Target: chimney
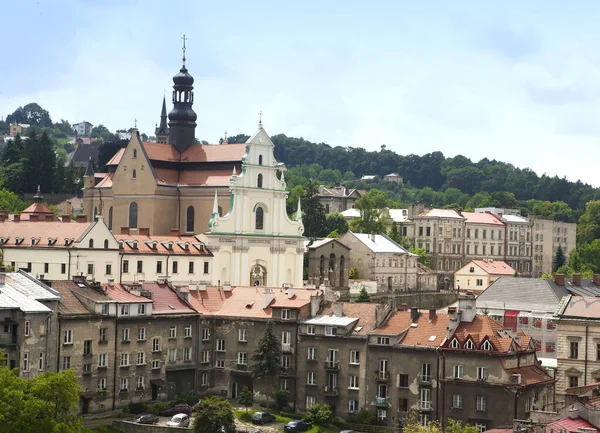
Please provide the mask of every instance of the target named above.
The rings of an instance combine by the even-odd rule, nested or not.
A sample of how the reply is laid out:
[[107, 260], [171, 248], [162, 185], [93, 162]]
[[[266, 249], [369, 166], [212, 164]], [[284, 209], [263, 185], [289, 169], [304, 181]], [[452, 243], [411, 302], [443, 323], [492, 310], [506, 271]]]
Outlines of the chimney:
[[287, 289], [287, 295], [288, 299], [292, 299], [294, 297], [295, 293], [295, 289], [290, 285]]
[[64, 215], [71, 216], [72, 214], [72, 204], [70, 200], [68, 200], [64, 202], [63, 209], [63, 217]]
[[593, 277], [593, 282], [596, 286], [600, 286], [600, 274], [594, 274]]
[[182, 286], [178, 288], [178, 293], [180, 297], [181, 298], [187, 302], [189, 302], [189, 292], [188, 288]]
[[14, 222], [20, 222], [20, 214], [16, 214], [12, 217], [14, 218]]
[[32, 222], [38, 222], [39, 220], [39, 215], [37, 214], [31, 214], [29, 218], [29, 221]]
[[563, 286], [565, 285], [565, 275], [556, 273], [558, 274], [555, 274], [554, 279], [556, 285]]
[[459, 320], [466, 322], [472, 322], [476, 315], [476, 298], [473, 294], [473, 292], [469, 290], [465, 295], [459, 297], [459, 301], [458, 310], [461, 316]]
[[264, 309], [268, 308], [271, 303], [274, 299], [275, 295], [272, 289], [268, 288], [265, 288], [263, 294], [263, 309]]
[[148, 228], [139, 228], [139, 234], [142, 235], [146, 236], [150, 236], [150, 229]]
[[571, 405], [571, 406], [568, 410], [568, 415], [570, 419], [576, 419], [579, 417], [578, 410], [575, 406], [576, 405]]
[[45, 222], [53, 222], [55, 217], [54, 218], [54, 214], [50, 214], [52, 215], [45, 215]]
[[6, 274], [5, 269], [4, 267], [0, 267], [0, 286], [2, 286], [5, 284], [6, 278]]
[[337, 302], [333, 304], [333, 315], [337, 317], [342, 317], [344, 316], [343, 311], [343, 303]]
[[400, 311], [407, 311], [408, 309], [408, 304], [404, 303], [402, 303], [400, 307]]
[[414, 307], [412, 307], [410, 311], [411, 311], [411, 322], [415, 322], [417, 321], [419, 317], [419, 313], [418, 308]]
[[376, 322], [376, 326], [380, 326], [383, 322], [387, 316], [390, 310], [390, 306], [387, 304], [376, 304], [375, 315]]
[[318, 291], [314, 291], [316, 292], [310, 296], [310, 316], [313, 317], [317, 315], [320, 308], [321, 300], [322, 300], [322, 296], [318, 294]]
[[572, 276], [573, 284], [577, 286], [581, 286], [581, 274], [579, 273], [574, 273]]
[[428, 320], [431, 321], [436, 317], [436, 310], [434, 309], [429, 309]]
[[130, 234], [130, 230], [129, 227], [121, 227], [121, 234], [124, 235], [128, 235]]
[[170, 231], [170, 235], [173, 236], [180, 236], [180, 229], [178, 228], [171, 228]]
[[61, 218], [61, 221], [64, 223], [69, 223], [71, 220], [71, 214], [66, 214], [68, 215], [63, 214]]
[[376, 236], [375, 238], [375, 233], [371, 233], [369, 236], [370, 240], [373, 242], [375, 242]]
[[78, 216], [77, 214], [77, 219], [76, 221], [80, 223], [84, 223], [87, 222], [87, 215], [83, 214], [79, 214]]

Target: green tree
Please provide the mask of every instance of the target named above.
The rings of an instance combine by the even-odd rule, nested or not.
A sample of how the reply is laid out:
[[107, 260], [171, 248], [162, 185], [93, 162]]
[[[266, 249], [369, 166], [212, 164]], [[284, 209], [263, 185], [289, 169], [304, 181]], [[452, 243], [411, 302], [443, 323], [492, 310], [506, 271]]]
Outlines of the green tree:
[[310, 239], [314, 239], [318, 237], [322, 237], [326, 235], [326, 220], [325, 209], [319, 200], [318, 196], [319, 192], [319, 184], [311, 181], [308, 185], [301, 200], [303, 214], [302, 217], [303, 223], [305, 230], [305, 236]]
[[262, 336], [258, 343], [257, 349], [256, 350], [252, 357], [254, 363], [251, 368], [251, 376], [257, 379], [271, 379], [276, 378], [280, 368], [281, 350], [281, 344], [275, 334], [272, 321], [268, 321]]
[[246, 412], [248, 412], [248, 407], [252, 406], [252, 405], [254, 401], [254, 395], [252, 391], [246, 386], [244, 386], [241, 391], [238, 400], [240, 404], [246, 408]]
[[359, 279], [359, 271], [357, 267], [351, 267], [348, 272], [349, 274], [349, 279]]
[[329, 238], [333, 238], [338, 239], [340, 238], [340, 234], [336, 231], [335, 230], [331, 232], [325, 237]]
[[371, 302], [371, 298], [365, 287], [363, 286], [360, 291], [358, 296], [355, 298], [354, 302], [359, 303], [369, 303]]
[[320, 426], [324, 426], [328, 424], [333, 418], [331, 407], [327, 404], [317, 403], [319, 404], [314, 404], [307, 409], [306, 413], [306, 417], [313, 423]]
[[282, 390], [278, 390], [275, 395], [275, 404], [278, 411], [280, 411], [284, 410], [287, 406], [290, 400], [290, 394], [288, 391]]
[[417, 259], [420, 263], [426, 266], [429, 266], [429, 258], [427, 254], [423, 248], [413, 248], [409, 250], [411, 251], [410, 252], [418, 256]]
[[378, 204], [386, 204], [381, 195], [382, 191], [371, 190], [366, 193], [359, 199], [355, 203], [355, 208], [359, 210], [361, 216], [352, 220], [350, 226], [351, 230], [355, 232], [366, 233], [385, 233], [385, 223], [384, 218], [380, 218], [380, 212]]
[[213, 396], [209, 396], [204, 398], [199, 402], [194, 420], [194, 433], [235, 433], [236, 431], [234, 412], [230, 402]]
[[398, 227], [396, 223], [392, 222], [392, 223], [388, 232], [388, 237], [398, 244], [402, 244], [402, 238], [401, 234], [398, 229]]
[[27, 207], [28, 203], [22, 200], [14, 193], [4, 188], [0, 189], [0, 210], [7, 211], [10, 213], [19, 213]]
[[8, 123], [22, 123], [45, 127], [51, 127], [52, 123], [50, 115], [48, 111], [44, 109], [36, 103], [30, 103], [22, 107], [17, 108], [13, 113], [7, 116], [6, 121]]
[[600, 239], [600, 200], [596, 200], [587, 202], [585, 211], [579, 219], [577, 226], [577, 240], [579, 246], [591, 242], [595, 239]]
[[328, 233], [335, 231], [341, 235], [345, 233], [349, 230], [349, 226], [347, 221], [345, 217], [339, 212], [331, 213], [326, 215], [326, 224], [325, 231]]
[[563, 252], [562, 247], [559, 245], [556, 251], [553, 261], [552, 271], [555, 272], [560, 268], [565, 265], [566, 261], [566, 259]]
[[450, 419], [448, 419], [448, 424], [443, 431], [437, 422], [431, 422], [424, 426], [413, 416], [403, 427], [403, 432], [406, 433], [477, 433], [480, 431], [476, 427], [468, 424], [463, 426], [461, 422]]
[[56, 155], [54, 149], [54, 145], [48, 133], [45, 131], [40, 135], [32, 133], [29, 139], [25, 141], [23, 167], [23, 174], [25, 178], [25, 191], [30, 192], [36, 192], [38, 184], [43, 192], [51, 193], [53, 189], [54, 173], [56, 166]]

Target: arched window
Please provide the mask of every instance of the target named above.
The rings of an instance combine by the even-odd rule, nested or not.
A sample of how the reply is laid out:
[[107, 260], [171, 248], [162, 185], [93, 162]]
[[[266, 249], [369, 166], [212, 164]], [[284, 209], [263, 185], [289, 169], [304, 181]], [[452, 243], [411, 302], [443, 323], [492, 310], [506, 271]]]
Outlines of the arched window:
[[259, 206], [256, 210], [256, 217], [255, 226], [257, 230], [263, 230], [264, 226], [264, 212], [263, 208]]
[[262, 174], [258, 174], [257, 182], [257, 186], [258, 188], [262, 188], [263, 186], [263, 178]]
[[193, 232], [194, 230], [194, 221], [195, 211], [193, 206], [189, 206], [187, 209], [186, 214], [186, 231], [189, 232]]
[[93, 239], [90, 239], [89, 242], [89, 248], [94, 248], [94, 243]]
[[109, 243], [108, 239], [105, 239], [104, 242], [104, 248], [107, 249], [109, 248]]
[[339, 274], [339, 285], [345, 285], [345, 277], [347, 274], [347, 272], [345, 272], [345, 258], [343, 255], [340, 257]]
[[133, 158], [136, 158], [137, 156], [137, 149], [133, 149]]
[[490, 351], [492, 350], [492, 346], [489, 340], [485, 340], [481, 347], [483, 349], [481, 350]]
[[472, 340], [468, 339], [464, 346], [467, 349], [471, 350], [475, 349], [475, 346]]
[[109, 207], [108, 216], [108, 226], [109, 230], [112, 230], [113, 222], [113, 206]]
[[261, 155], [259, 155], [258, 162], [259, 165], [262, 165], [263, 163], [263, 156]]
[[221, 206], [218, 206], [218, 214], [221, 218], [223, 215], [223, 210]]
[[132, 172], [132, 178], [135, 179], [136, 179], [136, 173], [137, 175], [136, 170], [137, 169], [133, 169]]
[[138, 226], [138, 206], [136, 202], [131, 202], [129, 206], [129, 228], [137, 228]]

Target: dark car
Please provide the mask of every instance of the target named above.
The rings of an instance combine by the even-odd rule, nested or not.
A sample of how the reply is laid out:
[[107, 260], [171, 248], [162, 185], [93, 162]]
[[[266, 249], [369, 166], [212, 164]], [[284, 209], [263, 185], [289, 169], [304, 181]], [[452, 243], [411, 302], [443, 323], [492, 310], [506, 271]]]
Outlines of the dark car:
[[160, 412], [161, 417], [162, 416], [171, 416], [182, 413], [183, 414], [189, 414], [191, 413], [193, 409], [190, 405], [186, 404], [178, 404], [173, 407]]
[[159, 422], [159, 418], [155, 415], [151, 414], [140, 414], [133, 422], [141, 424], [151, 424], [153, 425], [158, 423]]
[[275, 416], [267, 412], [255, 412], [252, 416], [252, 423], [255, 424], [259, 424], [261, 425], [275, 421]]
[[308, 430], [312, 428], [312, 424], [309, 421], [293, 420], [284, 425], [284, 431], [287, 432], [294, 432], [292, 433], [300, 432]]

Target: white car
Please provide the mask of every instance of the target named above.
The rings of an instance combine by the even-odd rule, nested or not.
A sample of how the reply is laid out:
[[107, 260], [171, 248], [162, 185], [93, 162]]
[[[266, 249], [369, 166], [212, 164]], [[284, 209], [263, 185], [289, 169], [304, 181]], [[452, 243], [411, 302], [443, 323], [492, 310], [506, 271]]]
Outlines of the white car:
[[186, 414], [181, 413], [175, 415], [167, 422], [167, 426], [176, 427], [188, 427], [190, 422], [190, 416]]

